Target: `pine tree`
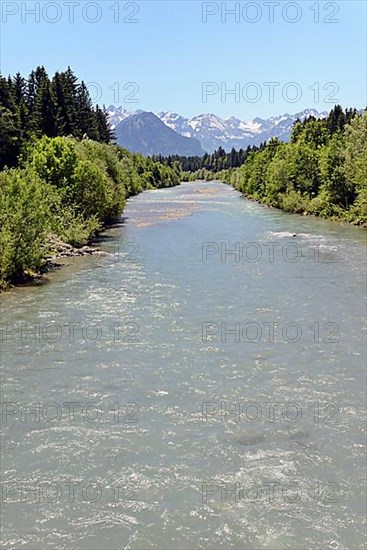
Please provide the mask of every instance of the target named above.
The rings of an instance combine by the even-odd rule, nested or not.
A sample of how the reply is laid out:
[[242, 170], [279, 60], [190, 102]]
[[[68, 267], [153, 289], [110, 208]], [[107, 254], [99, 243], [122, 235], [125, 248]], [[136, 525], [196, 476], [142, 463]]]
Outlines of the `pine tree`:
[[44, 67], [42, 66], [38, 66], [35, 71], [35, 77], [36, 87], [36, 91], [41, 86], [44, 81], [48, 79], [48, 76], [46, 71]]
[[109, 143], [114, 140], [114, 134], [111, 128], [108, 120], [108, 116], [104, 107], [101, 109], [97, 104], [95, 112], [98, 127], [99, 141], [106, 143]]
[[39, 66], [35, 70], [31, 71], [30, 75], [29, 75], [27, 84], [27, 88], [25, 92], [25, 98], [30, 117], [31, 117], [35, 102], [38, 89], [41, 85], [44, 80], [48, 78], [47, 72], [43, 66]]
[[16, 103], [13, 91], [11, 80], [7, 79], [0, 74], [0, 105], [13, 113], [17, 112], [16, 111]]
[[21, 143], [26, 139], [27, 132], [27, 128], [29, 123], [29, 115], [28, 108], [26, 104], [27, 81], [18, 73], [13, 77], [12, 85], [13, 93], [19, 120], [21, 136]]
[[0, 74], [0, 168], [7, 166], [15, 166], [20, 150], [21, 135], [20, 128], [20, 122], [16, 104], [12, 82], [10, 78], [7, 79]]
[[54, 77], [52, 82], [52, 86], [57, 108], [58, 115], [57, 116], [60, 135], [73, 135], [77, 137], [82, 137], [82, 135], [78, 128], [78, 122], [77, 109], [78, 105], [77, 96], [78, 87], [77, 83], [77, 79], [69, 66], [66, 72], [60, 73], [57, 72]]
[[96, 114], [94, 111], [89, 92], [83, 80], [77, 90], [77, 109], [78, 131], [82, 137], [86, 135], [88, 137], [93, 140], [99, 141], [99, 133], [98, 122]]
[[24, 77], [21, 76], [19, 72], [14, 76], [13, 81], [13, 88], [15, 100], [18, 107], [21, 103], [21, 102], [26, 100], [26, 95], [27, 83]]
[[0, 169], [2, 169], [6, 166], [11, 167], [16, 165], [18, 156], [20, 151], [20, 134], [19, 123], [17, 115], [0, 104]]
[[38, 89], [36, 95], [34, 107], [32, 115], [32, 128], [37, 135], [41, 136], [45, 134], [49, 137], [56, 137], [58, 134], [57, 113], [57, 109], [52, 90], [50, 80], [49, 82], [48, 78], [43, 80]]
[[327, 127], [329, 131], [330, 135], [332, 135], [338, 131], [343, 131], [346, 123], [346, 117], [341, 106], [337, 104], [331, 111], [326, 121]]
[[26, 102], [29, 113], [30, 114], [32, 112], [35, 100], [37, 86], [36, 82], [35, 71], [32, 71], [29, 76], [28, 78], [26, 92], [25, 96], [26, 98]]

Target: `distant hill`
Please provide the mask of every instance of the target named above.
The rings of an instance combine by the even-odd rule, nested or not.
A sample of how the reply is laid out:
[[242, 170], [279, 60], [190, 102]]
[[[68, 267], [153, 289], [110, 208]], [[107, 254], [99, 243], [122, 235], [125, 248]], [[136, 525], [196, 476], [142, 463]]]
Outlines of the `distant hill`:
[[202, 156], [205, 152], [202, 148], [200, 142], [196, 139], [183, 136], [163, 123], [158, 117], [151, 112], [145, 112], [141, 111], [128, 116], [124, 116], [122, 120], [116, 124], [114, 130], [117, 143], [132, 152], [138, 152], [144, 155], [156, 155], [160, 154], [165, 155]]

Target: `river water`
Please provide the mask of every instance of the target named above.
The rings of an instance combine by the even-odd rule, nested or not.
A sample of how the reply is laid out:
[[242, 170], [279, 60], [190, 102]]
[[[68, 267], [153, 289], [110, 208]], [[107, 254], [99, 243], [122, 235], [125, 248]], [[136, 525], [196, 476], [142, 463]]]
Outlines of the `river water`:
[[272, 210], [246, 200], [228, 186], [217, 182], [185, 184], [173, 189], [146, 192], [128, 201], [125, 224], [107, 232], [100, 241], [106, 255], [69, 260], [64, 268], [48, 276], [45, 284], [14, 289], [1, 298], [2, 396], [2, 522], [2, 548], [51, 549], [325, 549], [364, 549], [365, 488], [366, 296], [365, 232], [356, 228]]

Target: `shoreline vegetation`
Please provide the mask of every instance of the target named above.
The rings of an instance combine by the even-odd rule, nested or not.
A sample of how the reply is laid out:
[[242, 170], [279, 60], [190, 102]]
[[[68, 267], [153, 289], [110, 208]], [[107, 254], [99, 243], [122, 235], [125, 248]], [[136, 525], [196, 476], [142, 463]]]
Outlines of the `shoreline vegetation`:
[[38, 68], [25, 79], [18, 73], [12, 78], [0, 77], [0, 292], [17, 284], [40, 278], [47, 271], [59, 266], [58, 257], [77, 256], [102, 252], [88, 246], [101, 231], [119, 220], [128, 198], [145, 190], [171, 187], [186, 181], [217, 179], [231, 185], [249, 199], [286, 211], [345, 221], [367, 227], [367, 110], [361, 114], [354, 109], [344, 110], [337, 105], [325, 119], [317, 120], [313, 117], [294, 123], [290, 144], [274, 138], [267, 143], [227, 153], [221, 148], [212, 155], [206, 154], [202, 157], [144, 157], [116, 145], [105, 109], [93, 105], [85, 83], [79, 81], [70, 68], [50, 78], [43, 66]]
[[178, 166], [170, 168], [113, 145], [99, 143], [86, 139], [80, 141], [70, 137], [49, 138], [44, 136], [30, 145], [21, 167], [3, 170], [0, 174], [0, 289], [4, 290], [13, 284], [26, 282], [48, 271], [54, 264], [50, 257], [77, 256], [100, 252], [87, 247], [100, 232], [119, 220], [128, 198], [146, 190], [173, 186], [180, 183], [180, 171]]
[[92, 253], [86, 246], [106, 227], [119, 220], [128, 198], [145, 190], [169, 187], [180, 183], [181, 171], [179, 163], [166, 166], [159, 162], [128, 151], [115, 145], [105, 110], [93, 106], [84, 82], [79, 83], [70, 68], [63, 73], [57, 73], [51, 80], [43, 67], [38, 67], [26, 80], [18, 74], [13, 78], [0, 78], [0, 292], [15, 284], [39, 277], [53, 265], [50, 257], [57, 255], [57, 247], [72, 255], [80, 255]]
[[361, 113], [351, 109], [343, 111], [340, 106], [336, 106], [325, 119], [306, 118], [303, 122], [297, 120], [293, 127], [290, 143], [284, 143], [275, 138], [257, 147], [249, 147], [238, 152], [234, 150], [227, 154], [223, 149], [202, 158], [180, 159], [184, 170], [183, 181], [203, 180], [210, 181], [216, 179], [231, 185], [246, 197], [266, 206], [277, 208], [287, 212], [309, 215], [346, 222], [367, 228], [367, 110]]

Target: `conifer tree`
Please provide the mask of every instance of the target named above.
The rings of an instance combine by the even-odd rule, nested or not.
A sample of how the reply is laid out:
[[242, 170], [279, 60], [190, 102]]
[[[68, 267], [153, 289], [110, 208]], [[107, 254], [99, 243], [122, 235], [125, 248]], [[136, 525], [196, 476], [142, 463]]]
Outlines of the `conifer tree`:
[[19, 72], [14, 76], [13, 81], [13, 87], [14, 97], [17, 104], [18, 106], [23, 101], [25, 101], [26, 97], [27, 82], [26, 82], [25, 78], [21, 76]]
[[77, 109], [78, 131], [82, 137], [86, 134], [90, 139], [98, 141], [100, 136], [99, 135], [98, 121], [95, 113], [93, 107], [89, 92], [83, 80], [77, 90]]
[[14, 113], [16, 112], [16, 104], [11, 82], [0, 74], [0, 105]]
[[35, 71], [32, 71], [29, 76], [28, 79], [27, 84], [26, 95], [25, 93], [27, 107], [30, 114], [31, 114], [34, 105], [37, 86], [36, 82]]
[[17, 157], [20, 151], [20, 123], [15, 101], [11, 79], [7, 79], [0, 74], [0, 168], [7, 166], [11, 167], [16, 164]]
[[11, 167], [16, 165], [18, 156], [20, 151], [20, 132], [17, 115], [0, 104], [0, 169], [2, 169], [6, 166]]
[[101, 109], [97, 104], [95, 112], [98, 127], [99, 141], [106, 143], [109, 143], [114, 140], [114, 135], [109, 124], [108, 120], [108, 116], [104, 107]]
[[66, 72], [61, 73], [57, 72], [53, 79], [52, 85], [58, 112], [58, 123], [60, 135], [73, 135], [76, 137], [82, 137], [82, 135], [78, 128], [77, 107], [77, 92], [78, 88], [77, 83], [77, 79], [69, 66]]
[[343, 131], [346, 123], [346, 118], [342, 108], [340, 105], [336, 105], [331, 111], [328, 117], [326, 122], [330, 135], [332, 135], [338, 131]]
[[58, 135], [57, 114], [57, 110], [50, 82], [48, 78], [43, 80], [38, 89], [36, 95], [34, 107], [32, 115], [32, 127], [36, 134], [40, 136], [45, 135], [49, 137], [55, 137]]

